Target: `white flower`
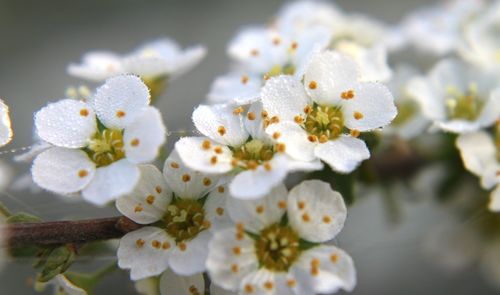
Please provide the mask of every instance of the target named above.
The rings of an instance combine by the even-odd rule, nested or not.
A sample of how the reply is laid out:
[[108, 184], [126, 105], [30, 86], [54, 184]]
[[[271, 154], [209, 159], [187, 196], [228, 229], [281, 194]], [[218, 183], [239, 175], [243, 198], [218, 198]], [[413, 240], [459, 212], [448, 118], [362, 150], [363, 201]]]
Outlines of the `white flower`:
[[9, 113], [9, 109], [7, 105], [0, 98], [0, 147], [5, 145], [9, 143], [12, 139], [13, 135]]
[[130, 54], [124, 55], [119, 55], [111, 52], [101, 51], [90, 52], [84, 55], [81, 64], [70, 64], [68, 67], [68, 73], [73, 76], [93, 81], [102, 81], [108, 78], [121, 74], [129, 73], [139, 75], [145, 80], [149, 80], [162, 77], [174, 78], [179, 76], [190, 70], [203, 59], [206, 54], [206, 49], [201, 46], [190, 47], [184, 50], [174, 41], [168, 38], [162, 38], [146, 44], [140, 47]]
[[454, 51], [459, 47], [461, 40], [461, 33], [468, 20], [484, 6], [484, 2], [480, 0], [454, 0], [452, 1], [445, 1], [426, 7], [416, 10], [404, 18], [402, 26], [412, 45], [421, 50], [436, 55], [444, 55]]
[[452, 59], [447, 59], [439, 62], [429, 73], [426, 77], [416, 77], [410, 81], [407, 89], [409, 94], [417, 99], [426, 118], [434, 122], [437, 127], [445, 131], [457, 133], [472, 132], [491, 125], [497, 120], [500, 114], [500, 87], [498, 75], [475, 68], [460, 61]]
[[77, 286], [72, 282], [64, 275], [60, 274], [56, 276], [46, 284], [43, 285], [52, 285], [54, 289], [54, 294], [57, 295], [87, 295], [87, 292], [83, 289]]
[[333, 3], [321, 1], [295, 1], [283, 6], [278, 13], [274, 24], [278, 30], [292, 34], [298, 32], [307, 31], [309, 28], [320, 25], [331, 29], [336, 25], [336, 20], [341, 18], [342, 11], [335, 5]]
[[220, 178], [191, 170], [184, 166], [174, 151], [165, 162], [164, 175], [152, 165], [141, 165], [139, 168], [141, 172], [139, 183], [131, 193], [117, 200], [116, 205], [121, 213], [140, 224], [150, 225], [126, 235], [121, 239], [118, 254], [119, 267], [131, 270], [131, 280], [137, 280], [160, 274], [168, 268], [180, 275], [191, 275], [205, 271], [205, 260], [208, 252], [207, 247], [212, 231], [224, 228], [229, 224], [229, 218], [225, 211], [224, 204], [228, 191], [226, 187], [218, 185]]
[[290, 171], [301, 170], [311, 170], [322, 169], [320, 161], [307, 161], [295, 160], [286, 154], [287, 146], [281, 142], [280, 132], [269, 135], [265, 134], [264, 127], [270, 124], [274, 119], [262, 111], [261, 102], [255, 102], [246, 113], [243, 107], [237, 107], [233, 104], [208, 106], [203, 105], [198, 107], [193, 114], [193, 120], [196, 127], [205, 137], [186, 137], [179, 140], [176, 144], [176, 149], [185, 164], [194, 169], [209, 173], [222, 174], [232, 172], [236, 175], [229, 186], [232, 196], [240, 198], [257, 198], [266, 194], [274, 187], [282, 182]]
[[[460, 51], [464, 58], [486, 68], [492, 68], [500, 71], [500, 35], [498, 32], [498, 28], [500, 25], [500, 3], [496, 1], [489, 6], [488, 6], [469, 23], [465, 26], [463, 34], [464, 43]], [[470, 1], [461, 1], [465, 3]]]
[[407, 93], [407, 86], [409, 81], [413, 78], [417, 76], [417, 70], [409, 65], [401, 64], [396, 67], [393, 79], [387, 84], [394, 97], [396, 106], [398, 110], [398, 114], [391, 124], [383, 130], [385, 134], [394, 134], [404, 139], [411, 139], [422, 134], [429, 124], [428, 120], [424, 117], [416, 100]]
[[[275, 121], [266, 130], [267, 134], [281, 133], [280, 139], [286, 146], [287, 153], [296, 159], [304, 161], [311, 161], [319, 158], [327, 163], [335, 170], [342, 173], [348, 173], [354, 170], [362, 160], [369, 159], [370, 153], [363, 140], [356, 138], [360, 132], [368, 131], [385, 126], [396, 116], [396, 110], [391, 93], [384, 85], [372, 82], [359, 82], [357, 66], [351, 59], [332, 51], [327, 51], [316, 54], [311, 60], [306, 69], [303, 82], [291, 77], [282, 76], [269, 80], [263, 88], [262, 93], [262, 100], [264, 108]], [[346, 128], [351, 130], [349, 134], [345, 134]]]
[[161, 146], [165, 141], [166, 130], [159, 112], [156, 108], [149, 106], [150, 98], [146, 85], [137, 76], [125, 75], [108, 79], [104, 85], [99, 87], [91, 103], [70, 99], [65, 99], [42, 108], [35, 116], [36, 130], [41, 139], [54, 146], [39, 154], [34, 161], [31, 171], [35, 183], [45, 189], [61, 194], [69, 194], [81, 191], [84, 199], [97, 205], [103, 205], [119, 196], [130, 192], [138, 181], [139, 177], [138, 164], [149, 162], [155, 159]]
[[312, 52], [317, 49], [322, 49], [329, 45], [330, 37], [328, 30], [323, 27], [318, 26], [310, 28], [306, 31], [294, 34], [286, 34], [272, 28], [260, 27], [250, 27], [239, 33], [230, 43], [227, 50], [229, 55], [235, 62], [235, 71], [217, 78], [212, 85], [208, 98], [211, 103], [218, 103], [234, 101], [240, 104], [248, 104], [258, 99], [261, 86], [270, 77], [282, 74], [301, 76], [304, 64]]
[[460, 152], [465, 168], [481, 178], [481, 186], [486, 189], [491, 189], [495, 187], [491, 194], [489, 206], [489, 209], [493, 211], [500, 211], [500, 173], [499, 151], [497, 148], [499, 139], [493, 140], [489, 134], [483, 131], [478, 132], [463, 134], [458, 137], [456, 144]]
[[332, 293], [342, 289], [351, 291], [357, 282], [353, 261], [347, 253], [337, 247], [323, 243], [332, 240], [342, 229], [346, 216], [346, 208], [341, 195], [331, 189], [327, 183], [315, 180], [303, 182], [291, 190], [288, 194], [284, 186], [279, 186], [263, 199], [248, 201], [231, 198], [226, 200], [227, 209], [236, 227], [217, 232], [210, 243], [207, 268], [213, 282], [222, 288], [244, 294], [299, 294], [304, 295], [320, 293]]

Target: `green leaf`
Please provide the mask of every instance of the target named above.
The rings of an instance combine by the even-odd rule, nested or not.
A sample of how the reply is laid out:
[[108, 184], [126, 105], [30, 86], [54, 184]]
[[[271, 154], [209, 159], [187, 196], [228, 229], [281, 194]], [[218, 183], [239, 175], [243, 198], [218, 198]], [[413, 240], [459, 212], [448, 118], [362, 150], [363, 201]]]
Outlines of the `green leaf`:
[[41, 282], [47, 282], [57, 275], [66, 271], [75, 259], [75, 253], [70, 247], [66, 246], [62, 246], [53, 249], [48, 255], [45, 260], [43, 264], [42, 271], [38, 274], [37, 280]]

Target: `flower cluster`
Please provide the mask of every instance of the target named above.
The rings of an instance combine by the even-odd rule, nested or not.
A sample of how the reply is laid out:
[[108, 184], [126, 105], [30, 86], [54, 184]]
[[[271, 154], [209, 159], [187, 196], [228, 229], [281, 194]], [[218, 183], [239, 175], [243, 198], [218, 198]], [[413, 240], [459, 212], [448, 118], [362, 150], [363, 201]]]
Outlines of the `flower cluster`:
[[[204, 294], [208, 277], [212, 294], [320, 294], [354, 290], [357, 281], [356, 270], [351, 255], [333, 244], [343, 227], [358, 184], [369, 189], [379, 182], [387, 192], [426, 180], [426, 193], [446, 195], [447, 189], [457, 187], [467, 176], [457, 159], [461, 157], [464, 168], [480, 178], [480, 186], [487, 191], [492, 190], [488, 207], [493, 212], [500, 211], [500, 35], [497, 30], [500, 22], [500, 3], [487, 4], [482, 1], [455, 0], [422, 9], [408, 15], [397, 25], [391, 26], [363, 15], [348, 13], [327, 2], [299, 1], [284, 6], [270, 24], [245, 27], [229, 42], [227, 53], [232, 62], [231, 71], [215, 78], [205, 101], [194, 109], [191, 117], [196, 131], [178, 139], [170, 152], [163, 149], [168, 133], [161, 113], [153, 104], [167, 83], [194, 67], [205, 55], [205, 47], [197, 46], [182, 50], [176, 42], [166, 38], [148, 43], [126, 56], [104, 51], [86, 53], [81, 64], [69, 64], [68, 71], [71, 75], [103, 84], [92, 90], [88, 87], [68, 88], [67, 98], [47, 104], [34, 117], [38, 143], [18, 160], [33, 160], [31, 171], [33, 182], [40, 187], [59, 195], [78, 197], [100, 208], [111, 203], [134, 228], [121, 236], [117, 250], [118, 268], [128, 270], [139, 291], [166, 294]], [[61, 293], [86, 294], [89, 280], [67, 272], [65, 266], [49, 280]], [[0, 146], [7, 144], [13, 135], [7, 106], [0, 99]], [[427, 69], [417, 62], [397, 62], [396, 54], [412, 49], [431, 66]], [[440, 158], [447, 171], [430, 174], [435, 167], [427, 164]], [[0, 189], [8, 174], [0, 171]], [[500, 230], [494, 229], [492, 235], [500, 242]], [[429, 185], [442, 180], [444, 186]]]

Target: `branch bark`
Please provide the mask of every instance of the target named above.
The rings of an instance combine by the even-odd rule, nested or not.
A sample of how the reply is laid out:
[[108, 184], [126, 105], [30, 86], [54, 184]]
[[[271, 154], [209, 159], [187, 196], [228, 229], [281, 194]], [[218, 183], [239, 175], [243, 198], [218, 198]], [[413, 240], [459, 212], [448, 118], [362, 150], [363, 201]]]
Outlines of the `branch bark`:
[[122, 237], [127, 233], [141, 228], [142, 226], [123, 216], [117, 217], [75, 221], [62, 221], [33, 223], [11, 224], [6, 227], [7, 245], [12, 248], [35, 245], [40, 246], [44, 246], [70, 244], [83, 244], [91, 242], [113, 239]]

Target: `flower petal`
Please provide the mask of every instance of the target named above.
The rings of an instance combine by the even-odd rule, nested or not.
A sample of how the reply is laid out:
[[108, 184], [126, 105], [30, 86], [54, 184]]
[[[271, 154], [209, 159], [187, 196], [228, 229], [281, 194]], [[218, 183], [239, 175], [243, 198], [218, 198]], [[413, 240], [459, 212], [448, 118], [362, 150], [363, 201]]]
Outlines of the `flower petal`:
[[[208, 173], [215, 173], [220, 174], [229, 172], [232, 168], [231, 164], [232, 156], [231, 150], [226, 146], [222, 146], [215, 142], [205, 137], [183, 137], [175, 144], [175, 148], [185, 165], [192, 169]], [[219, 153], [215, 151], [221, 151]]]
[[342, 197], [337, 191], [333, 191], [328, 183], [317, 180], [309, 180], [301, 183], [293, 188], [289, 193], [287, 202], [288, 216], [289, 222], [292, 228], [304, 239], [313, 242], [325, 242], [333, 239], [339, 233], [343, 226], [347, 215], [347, 210]]
[[227, 290], [237, 291], [242, 279], [249, 274], [257, 270], [259, 266], [254, 247], [254, 240], [246, 235], [242, 235], [240, 240], [236, 238], [237, 232], [235, 229], [226, 229], [215, 233], [209, 244], [209, 253], [206, 265], [211, 278], [215, 284]]
[[281, 134], [279, 138], [279, 142], [285, 144], [285, 153], [291, 156], [292, 158], [303, 161], [313, 161], [316, 157], [314, 151], [316, 144], [308, 140], [308, 135], [306, 131], [300, 126], [294, 122], [281, 122], [276, 124], [272, 124], [266, 129], [266, 133], [271, 135], [277, 132]]
[[65, 99], [54, 103], [50, 103], [35, 114], [35, 123], [37, 134], [45, 141], [57, 146], [72, 148], [80, 148], [86, 146], [91, 138], [97, 130], [97, 125], [94, 111], [84, 102], [71, 99]]
[[144, 163], [153, 161], [158, 156], [160, 147], [166, 142], [166, 128], [163, 122], [161, 114], [155, 107], [147, 107], [144, 112], [141, 113], [132, 124], [125, 129], [124, 134], [125, 150], [127, 159], [133, 163]]
[[343, 135], [338, 138], [316, 146], [314, 152], [316, 156], [331, 166], [333, 170], [342, 173], [349, 173], [356, 169], [362, 161], [367, 159], [370, 157], [370, 153], [364, 141], [347, 135]]
[[130, 277], [132, 281], [138, 280], [153, 276], [159, 275], [168, 268], [169, 257], [176, 242], [162, 229], [155, 227], [145, 227], [138, 230], [130, 232], [121, 238], [117, 253], [119, 267], [123, 269], [131, 269]]
[[55, 288], [57, 288], [56, 294], [60, 293], [64, 294], [73, 295], [87, 295], [87, 292], [83, 289], [76, 285], [72, 282], [64, 275], [59, 274], [50, 281], [54, 282]]
[[384, 84], [367, 82], [365, 83], [360, 83], [353, 88], [354, 92], [354, 98], [342, 101], [342, 109], [346, 126], [351, 129], [355, 129], [361, 131], [367, 131], [388, 125], [395, 117], [397, 113], [397, 110], [394, 103], [394, 99], [388, 88]]
[[262, 197], [267, 194], [275, 187], [284, 181], [288, 172], [288, 163], [287, 156], [283, 155], [275, 155], [272, 160], [267, 162], [266, 166], [260, 165], [254, 170], [247, 170], [237, 174], [229, 185], [230, 192], [233, 197], [248, 200]]
[[265, 131], [262, 114], [263, 108], [262, 102], [260, 100], [251, 104], [246, 115], [245, 122], [244, 120], [245, 127], [248, 132], [253, 139], [258, 139], [270, 144], [274, 144], [274, 141]]
[[83, 151], [79, 150], [69, 149], [57, 147], [53, 147], [39, 154], [33, 163], [31, 170], [34, 182], [38, 185], [43, 188], [57, 193], [64, 194], [74, 193], [79, 191], [86, 187], [92, 180], [96, 171], [95, 165]]
[[172, 295], [170, 294], [182, 295], [205, 294], [205, 282], [202, 274], [197, 274], [190, 276], [180, 276], [176, 274], [170, 270], [166, 270], [160, 277], [159, 289], [161, 295]]
[[206, 47], [199, 45], [186, 48], [174, 61], [174, 70], [171, 76], [173, 80], [194, 68], [198, 64], [200, 63], [202, 59], [206, 56], [207, 51]]
[[186, 166], [179, 156], [176, 150], [173, 150], [165, 162], [163, 172], [166, 181], [177, 197], [188, 199], [198, 199], [204, 197], [209, 192], [218, 184], [220, 177], [212, 174], [205, 174], [191, 169]]
[[126, 194], [130, 193], [138, 182], [140, 177], [140, 170], [136, 165], [132, 164], [125, 159], [115, 162], [108, 166], [102, 167], [97, 169], [94, 177], [88, 186], [81, 192], [84, 199], [98, 206], [104, 206], [106, 203]]
[[0, 99], [0, 147], [5, 145], [11, 141], [13, 136], [13, 134], [10, 117], [9, 114], [9, 109], [7, 105]]
[[321, 105], [335, 105], [340, 102], [342, 92], [352, 90], [358, 79], [358, 68], [354, 60], [344, 55], [331, 51], [323, 51], [313, 56], [306, 67], [306, 71], [304, 77], [304, 85], [309, 96], [317, 103]]
[[212, 106], [201, 105], [194, 110], [193, 115], [193, 121], [197, 129], [204, 135], [221, 144], [232, 146], [238, 146], [244, 143], [247, 139], [249, 135], [244, 126], [244, 117], [240, 114], [235, 114], [234, 110], [238, 107], [232, 104], [220, 104]]
[[[320, 245], [304, 252], [296, 263], [297, 266], [310, 272], [315, 272], [315, 275], [311, 275], [312, 285], [317, 293], [333, 294], [334, 293], [341, 289], [348, 291], [352, 291], [356, 284], [356, 271], [351, 257], [344, 251], [334, 246], [326, 245]], [[315, 264], [318, 266], [313, 270]]]
[[409, 96], [415, 99], [419, 104], [422, 111], [426, 118], [433, 120], [443, 120], [446, 118], [446, 114], [445, 105], [442, 99], [437, 92], [427, 80], [423, 77], [415, 77], [408, 82], [407, 91]]
[[211, 224], [210, 230], [213, 232], [228, 228], [233, 225], [233, 223], [226, 209], [226, 200], [231, 197], [229, 193], [229, 189], [225, 186], [222, 185], [211, 191], [206, 200], [204, 206], [205, 211], [207, 217]]
[[136, 222], [140, 224], [151, 224], [161, 219], [165, 215], [166, 209], [172, 198], [172, 192], [165, 181], [161, 172], [154, 165], [139, 165], [140, 175], [140, 180], [131, 192], [117, 199], [116, 204], [117, 209], [124, 215]]
[[230, 73], [225, 75], [217, 77], [213, 83], [212, 83], [210, 91], [207, 97], [210, 103], [222, 103], [235, 102], [238, 104], [247, 104], [258, 100], [262, 83], [262, 78], [252, 75], [253, 76], [237, 73]]
[[255, 200], [244, 200], [233, 198], [228, 198], [226, 204], [228, 212], [232, 220], [236, 223], [242, 223], [245, 227], [246, 230], [256, 233], [268, 226], [280, 221], [286, 210], [286, 204], [283, 202], [286, 201], [287, 191], [285, 185], [279, 185], [272, 189], [270, 193], [263, 197]]
[[67, 71], [71, 76], [73, 76], [97, 82], [102, 81], [106, 79], [124, 73], [121, 57], [111, 52], [101, 51], [97, 51], [93, 52], [89, 52], [83, 56], [81, 65], [73, 63], [68, 66]]
[[208, 231], [204, 231], [200, 233], [192, 240], [184, 242], [186, 248], [182, 250], [179, 245], [173, 249], [169, 262], [172, 269], [177, 274], [186, 276], [205, 271], [205, 264], [208, 254], [208, 244], [212, 234]]
[[269, 118], [275, 117], [275, 116], [281, 120], [293, 121], [296, 116], [304, 114], [304, 108], [309, 104], [310, 100], [306, 93], [302, 84], [297, 78], [290, 76], [280, 76], [271, 78], [267, 81], [261, 91], [261, 97], [264, 109], [269, 113]]
[[456, 143], [457, 148], [460, 150], [462, 160], [466, 169], [481, 177], [490, 165], [496, 162], [496, 148], [492, 138], [491, 138], [485, 131], [463, 134], [458, 137]]
[[493, 211], [494, 212], [499, 212], [500, 210], [500, 186], [497, 186], [492, 192], [490, 196], [490, 201], [488, 205], [489, 210]]
[[121, 75], [106, 80], [105, 84], [98, 88], [93, 100], [94, 108], [99, 119], [106, 127], [113, 129], [123, 129], [131, 124], [143, 112], [150, 102], [150, 97], [148, 88], [138, 76], [130, 75]]

